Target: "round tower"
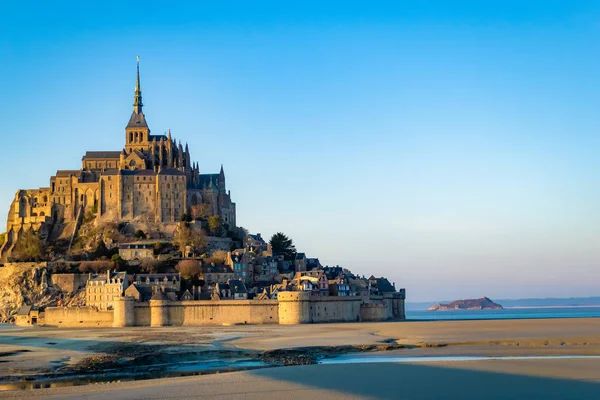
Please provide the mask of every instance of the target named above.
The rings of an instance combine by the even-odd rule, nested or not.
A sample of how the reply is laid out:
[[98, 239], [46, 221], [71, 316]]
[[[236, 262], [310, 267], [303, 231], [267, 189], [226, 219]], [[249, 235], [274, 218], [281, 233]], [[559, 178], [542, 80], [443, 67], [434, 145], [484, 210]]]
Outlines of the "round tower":
[[134, 326], [135, 321], [134, 314], [134, 307], [135, 299], [128, 297], [121, 297], [114, 300], [113, 307], [113, 327], [125, 327]]
[[278, 305], [279, 324], [295, 324], [312, 323], [312, 313], [310, 301], [310, 293], [298, 292], [281, 292], [277, 293]]
[[164, 292], [159, 290], [154, 294], [149, 302], [151, 313], [151, 326], [154, 327], [169, 326], [169, 320], [168, 309], [169, 301]]

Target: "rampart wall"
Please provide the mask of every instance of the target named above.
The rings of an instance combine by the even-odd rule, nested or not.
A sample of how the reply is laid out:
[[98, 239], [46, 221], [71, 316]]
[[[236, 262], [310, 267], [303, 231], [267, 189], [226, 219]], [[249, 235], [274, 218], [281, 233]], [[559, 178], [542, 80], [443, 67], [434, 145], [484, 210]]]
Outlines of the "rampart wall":
[[108, 327], [113, 326], [113, 311], [100, 311], [93, 307], [47, 307], [44, 313], [44, 324], [46, 325], [64, 327]]
[[277, 300], [233, 300], [211, 301], [191, 301], [171, 302], [167, 300], [151, 300], [147, 302], [139, 302], [127, 297], [117, 299], [114, 303], [114, 311], [99, 311], [91, 307], [72, 308], [60, 307], [46, 308], [45, 325], [73, 327], [110, 326], [118, 327], [135, 326], [192, 326], [215, 325], [256, 324], [293, 324], [339, 322], [378, 321], [397, 319], [404, 319], [404, 299], [396, 294], [388, 294], [381, 296], [322, 297], [300, 292], [280, 292]]

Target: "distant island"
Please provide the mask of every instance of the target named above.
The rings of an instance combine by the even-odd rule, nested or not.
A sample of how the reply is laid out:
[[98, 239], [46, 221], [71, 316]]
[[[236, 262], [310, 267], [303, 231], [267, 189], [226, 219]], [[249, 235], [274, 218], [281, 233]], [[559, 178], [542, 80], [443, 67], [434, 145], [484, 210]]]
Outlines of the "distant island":
[[495, 309], [504, 309], [501, 305], [494, 302], [487, 297], [483, 297], [478, 299], [471, 299], [457, 300], [446, 304], [438, 303], [428, 308], [428, 311], [449, 310], [472, 310]]

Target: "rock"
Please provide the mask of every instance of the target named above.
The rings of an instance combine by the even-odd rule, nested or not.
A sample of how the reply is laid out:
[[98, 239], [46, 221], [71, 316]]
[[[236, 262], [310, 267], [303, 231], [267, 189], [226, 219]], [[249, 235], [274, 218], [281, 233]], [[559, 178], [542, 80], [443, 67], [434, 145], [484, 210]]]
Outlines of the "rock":
[[472, 310], [495, 309], [504, 309], [500, 304], [494, 302], [487, 297], [483, 297], [478, 299], [473, 299], [457, 300], [446, 304], [438, 303], [428, 309], [428, 311], [447, 310]]

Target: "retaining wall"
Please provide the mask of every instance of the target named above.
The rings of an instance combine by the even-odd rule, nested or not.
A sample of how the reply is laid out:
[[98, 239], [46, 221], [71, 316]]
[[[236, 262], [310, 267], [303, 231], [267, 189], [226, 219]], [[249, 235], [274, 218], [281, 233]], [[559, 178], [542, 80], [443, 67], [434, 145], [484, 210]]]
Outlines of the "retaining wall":
[[113, 326], [113, 311], [100, 311], [93, 307], [80, 307], [76, 308], [66, 307], [49, 307], [45, 309], [44, 316], [44, 324], [49, 326], [70, 327], [108, 327]]

